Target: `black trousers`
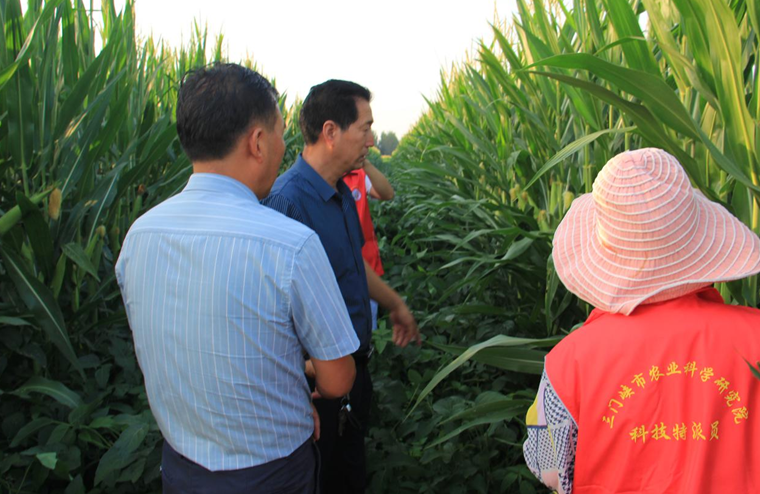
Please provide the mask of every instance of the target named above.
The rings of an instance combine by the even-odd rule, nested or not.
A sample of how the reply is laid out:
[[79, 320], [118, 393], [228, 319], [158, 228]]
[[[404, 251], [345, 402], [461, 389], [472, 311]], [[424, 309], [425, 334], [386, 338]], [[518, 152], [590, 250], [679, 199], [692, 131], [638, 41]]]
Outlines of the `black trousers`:
[[263, 464], [243, 469], [226, 471], [211, 471], [179, 454], [165, 440], [162, 452], [162, 470], [163, 494], [315, 494], [317, 485], [318, 461], [317, 452], [313, 440], [309, 439], [289, 456]]
[[361, 363], [357, 362], [355, 383], [349, 395], [353, 420], [345, 422], [342, 435], [339, 435], [339, 413], [342, 405], [340, 399], [332, 400], [320, 399], [313, 402], [320, 416], [321, 428], [321, 436], [317, 444], [321, 460], [321, 494], [361, 494], [365, 492], [367, 481], [365, 447], [364, 443], [368, 428], [370, 408], [373, 393], [371, 380], [366, 362]]

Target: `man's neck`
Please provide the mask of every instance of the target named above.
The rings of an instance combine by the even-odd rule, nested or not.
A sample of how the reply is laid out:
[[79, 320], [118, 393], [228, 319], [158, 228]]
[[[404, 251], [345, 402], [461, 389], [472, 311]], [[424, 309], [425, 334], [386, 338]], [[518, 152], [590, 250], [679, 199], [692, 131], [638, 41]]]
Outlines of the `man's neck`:
[[225, 176], [236, 180], [247, 187], [260, 199], [266, 195], [264, 190], [260, 185], [260, 181], [251, 176], [250, 173], [245, 173], [243, 167], [222, 160], [217, 161], [197, 162], [193, 163], [193, 173], [211, 173]]
[[337, 190], [337, 182], [343, 175], [342, 171], [336, 168], [335, 164], [330, 159], [328, 154], [317, 147], [307, 145], [304, 149], [302, 155], [304, 160], [333, 188]]

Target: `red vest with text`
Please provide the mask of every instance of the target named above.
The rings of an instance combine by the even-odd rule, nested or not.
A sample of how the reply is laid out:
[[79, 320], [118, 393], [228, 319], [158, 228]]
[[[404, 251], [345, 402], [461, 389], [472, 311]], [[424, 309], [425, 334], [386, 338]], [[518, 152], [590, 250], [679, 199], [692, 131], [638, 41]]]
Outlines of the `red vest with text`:
[[365, 241], [362, 251], [362, 256], [380, 277], [384, 272], [380, 258], [379, 248], [370, 214], [365, 180], [366, 172], [362, 169], [358, 169], [350, 172], [343, 176], [343, 180], [352, 192], [356, 205], [359, 218]]
[[760, 360], [760, 310], [725, 304], [714, 288], [705, 288], [670, 301], [640, 306], [628, 317], [594, 309], [582, 328], [570, 334], [553, 349], [546, 358], [546, 371], [550, 382], [578, 425], [578, 441], [573, 485], [575, 494], [640, 493], [760, 493], [760, 380], [753, 375], [745, 359], [755, 364]]

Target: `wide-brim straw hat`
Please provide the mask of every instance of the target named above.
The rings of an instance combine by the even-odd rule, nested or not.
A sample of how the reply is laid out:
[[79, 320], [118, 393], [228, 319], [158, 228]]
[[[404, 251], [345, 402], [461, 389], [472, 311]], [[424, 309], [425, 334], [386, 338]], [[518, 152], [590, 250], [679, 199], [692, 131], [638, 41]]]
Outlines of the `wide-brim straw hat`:
[[600, 172], [593, 184], [593, 192], [577, 198], [557, 229], [554, 238], [552, 255], [557, 273], [568, 290], [597, 308], [614, 313], [630, 314], [638, 305], [672, 299], [712, 283], [740, 279], [760, 272], [760, 238], [720, 205], [710, 201], [699, 191], [693, 188], [680, 163], [671, 155], [660, 149], [648, 148], [621, 153], [610, 160]]

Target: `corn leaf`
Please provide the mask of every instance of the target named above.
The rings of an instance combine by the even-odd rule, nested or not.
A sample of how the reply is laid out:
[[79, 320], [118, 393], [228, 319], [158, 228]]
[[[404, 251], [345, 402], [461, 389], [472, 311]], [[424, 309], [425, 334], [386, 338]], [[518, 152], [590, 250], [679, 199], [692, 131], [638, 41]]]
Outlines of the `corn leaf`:
[[45, 24], [50, 19], [61, 0], [50, 0], [46, 2], [45, 7], [35, 21], [28, 33], [25, 42], [16, 56], [14, 62], [0, 70], [0, 92], [4, 87], [15, 74], [19, 67], [26, 63], [31, 55], [29, 49], [37, 31], [38, 26]]
[[50, 397], [62, 404], [70, 408], [74, 409], [82, 404], [82, 400], [80, 396], [60, 382], [54, 381], [38, 376], [34, 376], [28, 380], [25, 384], [12, 392], [13, 395], [26, 396], [30, 393], [39, 393]]
[[617, 86], [622, 90], [637, 97], [643, 101], [652, 113], [673, 129], [688, 137], [697, 138], [695, 126], [691, 118], [674, 92], [661, 78], [648, 73], [620, 66], [610, 63], [588, 54], [580, 53], [576, 54], [565, 54], [552, 57], [536, 62], [533, 66], [545, 66], [581, 70], [587, 70]]
[[52, 277], [53, 267], [54, 262], [53, 255], [53, 241], [48, 224], [38, 206], [31, 200], [19, 191], [16, 195], [17, 202], [22, 212], [25, 229], [30, 243], [34, 253], [35, 261], [42, 270], [48, 280]]
[[619, 129], [607, 129], [590, 134], [582, 137], [570, 144], [566, 146], [556, 154], [547, 162], [542, 167], [531, 179], [526, 185], [525, 189], [529, 188], [541, 178], [546, 173], [570, 156], [580, 151], [589, 144], [595, 141], [600, 137], [607, 134], [627, 133], [635, 130], [635, 127], [627, 127]]
[[0, 258], [2, 258], [4, 267], [10, 277], [13, 281], [21, 298], [34, 315], [37, 322], [53, 343], [72, 365], [84, 376], [70, 341], [61, 311], [51, 291], [36, 279], [28, 270], [20, 256], [9, 249], [4, 245], [0, 244]]
[[527, 346], [551, 342], [555, 343], [559, 340], [555, 338], [545, 339], [517, 338], [504, 335], [498, 335], [486, 341], [472, 346], [463, 350], [461, 354], [454, 360], [437, 373], [420, 393], [417, 398], [416, 402], [407, 415], [407, 417], [440, 382], [455, 370], [474, 357], [481, 351], [494, 347], [504, 347]]
[[478, 418], [470, 420], [461, 425], [452, 431], [437, 439], [426, 446], [426, 449], [434, 447], [453, 438], [470, 429], [477, 426], [501, 422], [509, 420], [524, 413], [524, 408], [521, 404], [520, 406], [504, 406], [495, 411], [484, 414]]
[[82, 247], [76, 243], [70, 243], [63, 246], [63, 253], [78, 266], [98, 281], [100, 281], [95, 267], [92, 263]]

